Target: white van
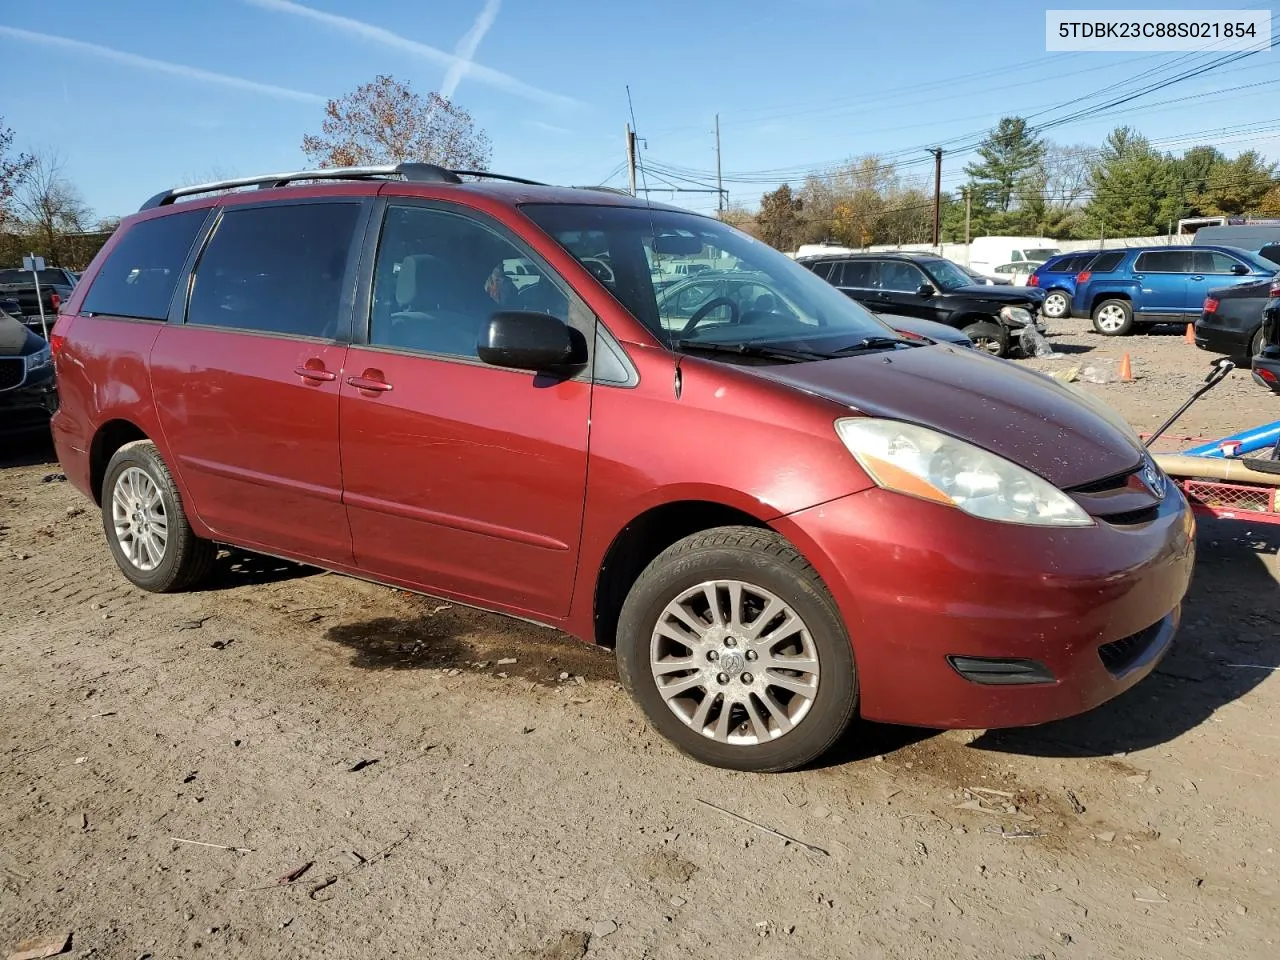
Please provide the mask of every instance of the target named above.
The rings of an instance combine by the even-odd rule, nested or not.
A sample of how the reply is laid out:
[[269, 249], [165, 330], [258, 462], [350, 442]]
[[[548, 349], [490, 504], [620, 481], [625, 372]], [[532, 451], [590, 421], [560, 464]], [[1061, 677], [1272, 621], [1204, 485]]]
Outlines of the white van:
[[1029, 262], [1037, 265], [1062, 252], [1057, 242], [1048, 238], [1038, 237], [991, 236], [974, 238], [969, 249], [969, 268], [987, 276], [996, 276], [996, 268], [1006, 265]]

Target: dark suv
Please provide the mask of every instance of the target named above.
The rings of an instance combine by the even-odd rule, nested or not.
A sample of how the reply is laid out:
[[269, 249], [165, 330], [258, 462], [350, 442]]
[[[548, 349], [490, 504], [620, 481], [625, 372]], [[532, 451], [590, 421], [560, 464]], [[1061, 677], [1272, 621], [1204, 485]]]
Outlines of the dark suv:
[[[1071, 387], [973, 350], [905, 338], [789, 258], [716, 219], [600, 190], [554, 187], [412, 164], [280, 174], [162, 192], [121, 225], [78, 284], [51, 338], [62, 400], [52, 426], [66, 478], [99, 504], [107, 543], [126, 578], [157, 593], [198, 586], [226, 543], [536, 621], [616, 649], [620, 678], [658, 731], [701, 761], [749, 770], [784, 770], [810, 761], [840, 738], [854, 716], [934, 727], [988, 728], [1041, 722], [1090, 709], [1139, 682], [1169, 649], [1194, 561], [1194, 525], [1187, 504], [1118, 415]], [[660, 262], [715, 261], [722, 286], [684, 296], [663, 292]], [[724, 275], [737, 273], [752, 287], [731, 291]]]
[[873, 254], [832, 254], [800, 259], [800, 263], [856, 301], [873, 310], [942, 323], [962, 331], [978, 348], [1000, 357], [1011, 355], [1019, 332], [1028, 325], [1038, 326], [1038, 311], [1044, 296], [1042, 291], [1023, 288], [978, 285], [955, 264], [944, 258], [906, 253], [881, 253]]

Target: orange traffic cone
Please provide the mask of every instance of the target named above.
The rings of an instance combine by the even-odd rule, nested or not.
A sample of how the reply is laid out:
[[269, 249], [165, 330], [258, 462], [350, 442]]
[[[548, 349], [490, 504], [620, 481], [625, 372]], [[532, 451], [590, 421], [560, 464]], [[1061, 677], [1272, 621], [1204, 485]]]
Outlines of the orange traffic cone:
[[1186, 342], [1195, 345], [1195, 333], [1194, 324], [1187, 324], [1184, 338]]
[[1121, 381], [1128, 382], [1133, 380], [1132, 368], [1129, 354], [1127, 353], [1122, 356], [1119, 367], [1119, 376]]

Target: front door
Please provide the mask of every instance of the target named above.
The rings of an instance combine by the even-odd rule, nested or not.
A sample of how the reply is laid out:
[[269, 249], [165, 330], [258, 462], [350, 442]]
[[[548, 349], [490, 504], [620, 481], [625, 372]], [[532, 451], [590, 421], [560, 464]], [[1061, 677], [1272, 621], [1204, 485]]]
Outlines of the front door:
[[185, 322], [164, 327], [150, 357], [152, 388], [164, 433], [197, 515], [218, 537], [246, 546], [339, 564], [352, 562], [350, 533], [342, 504], [338, 432], [339, 389], [346, 359], [351, 299], [343, 293], [354, 283], [353, 248], [362, 207], [359, 201], [328, 201], [227, 208], [222, 213], [196, 266]]
[[928, 278], [918, 266], [909, 262], [894, 260], [887, 260], [880, 263], [880, 284], [885, 312], [899, 315], [932, 320], [936, 318], [931, 302], [919, 292], [921, 287], [930, 282]]
[[[407, 582], [424, 589], [542, 616], [562, 616], [568, 613], [576, 564], [585, 493], [591, 386], [584, 378], [567, 380], [488, 366], [477, 358], [477, 344], [483, 325], [495, 310], [514, 309], [550, 313], [568, 322], [571, 300], [559, 277], [500, 226], [445, 204], [393, 202], [386, 208], [374, 270], [367, 343], [352, 346], [342, 387], [341, 426], [344, 493], [358, 565], [376, 576]], [[517, 288], [505, 275], [503, 263], [519, 256], [537, 278]]]
[[1187, 312], [1189, 276], [1192, 272], [1193, 252], [1189, 250], [1170, 249], [1163, 251], [1151, 251], [1140, 254], [1134, 264], [1135, 279], [1139, 281], [1141, 293], [1134, 310], [1140, 314], [1156, 315], [1152, 319], [1180, 316]]

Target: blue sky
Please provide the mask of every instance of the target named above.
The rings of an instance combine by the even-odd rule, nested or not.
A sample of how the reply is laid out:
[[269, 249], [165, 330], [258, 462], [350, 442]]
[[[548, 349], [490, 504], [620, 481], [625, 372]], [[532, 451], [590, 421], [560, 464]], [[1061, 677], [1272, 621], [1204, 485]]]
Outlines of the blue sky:
[[[644, 158], [691, 171], [714, 170], [713, 115], [720, 113], [723, 165], [731, 200], [752, 206], [781, 177], [869, 152], [911, 158], [913, 175], [932, 172], [924, 147], [989, 127], [1004, 114], [1044, 110], [1173, 61], [1179, 54], [1045, 53], [1045, 4], [932, 0], [649, 0], [644, 4], [606, 0], [305, 0], [45, 0], [40, 4], [9, 1], [0, 6], [0, 44], [9, 83], [0, 110], [22, 148], [54, 149], [98, 215], [127, 214], [158, 189], [213, 175], [244, 175], [306, 166], [299, 147], [303, 133], [319, 130], [324, 102], [386, 72], [422, 91], [450, 88], [494, 141], [494, 170], [562, 183], [626, 183], [620, 170], [630, 85]], [[1097, 144], [1116, 123], [1130, 123], [1168, 150], [1215, 141], [1229, 154], [1252, 148], [1280, 160], [1280, 52], [1274, 50], [1138, 100], [1112, 115], [1061, 127], [1049, 135], [1059, 142]], [[1276, 4], [1128, 0], [1124, 8], [1270, 8], [1280, 29]], [[716, 204], [710, 195], [654, 193], [654, 197], [705, 211]], [[955, 151], [944, 158], [944, 188], [960, 184], [964, 155]], [[1056, 1], [1053, 8], [1105, 6]], [[1184, 135], [1227, 128], [1227, 134]], [[1181, 103], [1143, 106], [1182, 97]]]

